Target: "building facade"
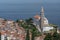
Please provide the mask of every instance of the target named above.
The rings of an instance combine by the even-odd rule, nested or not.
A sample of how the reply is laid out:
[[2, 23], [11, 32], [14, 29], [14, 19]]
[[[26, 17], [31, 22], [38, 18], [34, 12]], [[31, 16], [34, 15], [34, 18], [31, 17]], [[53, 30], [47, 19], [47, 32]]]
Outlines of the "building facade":
[[[36, 20], [37, 22], [35, 24], [38, 23], [36, 28], [38, 29], [39, 31], [43, 33], [45, 32], [49, 32], [51, 30], [54, 29], [52, 26], [49, 25], [48, 19], [45, 17], [45, 15], [44, 15], [44, 8], [43, 7], [41, 9], [40, 15], [36, 15], [36, 16], [34, 16], [35, 19], [38, 19]], [[38, 20], [38, 21], [37, 20]]]

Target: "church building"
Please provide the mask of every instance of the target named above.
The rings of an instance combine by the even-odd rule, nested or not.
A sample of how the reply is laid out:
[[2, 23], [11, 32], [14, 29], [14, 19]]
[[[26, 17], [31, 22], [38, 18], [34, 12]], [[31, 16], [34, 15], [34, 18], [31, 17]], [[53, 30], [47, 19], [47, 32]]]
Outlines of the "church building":
[[36, 28], [41, 32], [48, 32], [49, 34], [50, 30], [53, 30], [54, 28], [50, 26], [47, 18], [45, 17], [44, 12], [44, 8], [42, 6], [41, 10], [40, 15], [35, 15], [34, 18], [37, 19], [36, 22], [38, 20], [39, 23]]

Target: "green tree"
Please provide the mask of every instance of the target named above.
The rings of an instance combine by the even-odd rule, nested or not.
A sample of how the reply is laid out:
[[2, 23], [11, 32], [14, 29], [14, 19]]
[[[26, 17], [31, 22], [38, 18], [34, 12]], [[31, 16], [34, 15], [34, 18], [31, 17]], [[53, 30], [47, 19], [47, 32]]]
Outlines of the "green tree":
[[[18, 22], [19, 24], [19, 26], [23, 27], [26, 31], [29, 30], [31, 30], [30, 31], [32, 34], [32, 39], [30, 40], [34, 40], [34, 37], [40, 35], [40, 33], [36, 27], [37, 26], [33, 25], [33, 19], [31, 18], [27, 19], [26, 20], [22, 22]], [[28, 34], [29, 35], [28, 33], [29, 31], [27, 32], [27, 36], [26, 37], [27, 39], [26, 40], [28, 39], [29, 40], [29, 38], [27, 38]]]
[[16, 22], [19, 22], [19, 20], [16, 20]]
[[52, 40], [60, 40], [60, 34], [56, 32], [58, 31], [57, 30], [58, 26], [56, 25], [52, 25], [55, 29], [55, 30], [52, 36]]
[[55, 40], [60, 40], [60, 34], [59, 34], [56, 32], [54, 32], [53, 36], [52, 34], [52, 39]]
[[44, 39], [45, 40], [52, 40], [52, 37], [50, 33], [48, 33]]
[[40, 35], [40, 33], [36, 27], [37, 26], [33, 25], [33, 20], [34, 19], [30, 18], [26, 20], [27, 26], [28, 24], [28, 29], [31, 30], [32, 35], [32, 39], [30, 40], [34, 40], [35, 37]]
[[55, 30], [52, 35], [50, 34], [46, 35], [45, 39], [43, 40], [60, 40], [60, 34], [58, 33], [57, 32], [57, 27], [59, 26], [54, 25], [52, 26], [56, 29]]
[[1, 32], [0, 34], [0, 40], [1, 40]]
[[26, 39], [26, 40], [30, 40], [29, 34], [29, 30], [27, 30]]

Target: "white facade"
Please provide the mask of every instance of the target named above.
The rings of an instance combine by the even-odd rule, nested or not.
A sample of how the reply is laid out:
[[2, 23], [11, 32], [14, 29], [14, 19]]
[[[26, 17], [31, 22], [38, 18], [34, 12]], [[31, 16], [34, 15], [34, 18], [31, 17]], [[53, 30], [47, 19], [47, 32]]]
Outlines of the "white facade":
[[3, 35], [1, 35], [1, 40], [4, 40], [5, 38], [5, 36]]
[[10, 40], [10, 37], [7, 37], [7, 40]]
[[52, 30], [53, 29], [55, 28], [51, 27], [43, 27], [43, 32]]
[[7, 21], [8, 24], [12, 24], [14, 21]]

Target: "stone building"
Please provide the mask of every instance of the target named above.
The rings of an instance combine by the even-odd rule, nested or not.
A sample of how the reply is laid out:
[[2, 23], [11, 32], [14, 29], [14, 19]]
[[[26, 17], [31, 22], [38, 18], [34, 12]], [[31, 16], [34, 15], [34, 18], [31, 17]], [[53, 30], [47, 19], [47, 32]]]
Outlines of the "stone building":
[[[34, 16], [35, 19], [38, 19], [36, 20], [37, 22], [36, 23], [39, 23], [36, 25], [37, 27], [36, 27], [39, 31], [44, 33], [44, 32], [49, 32], [50, 30], [54, 29], [52, 26], [49, 25], [48, 19], [45, 17], [45, 15], [44, 15], [44, 8], [43, 7], [41, 8], [40, 16], [39, 15]], [[37, 20], [38, 20], [38, 21]]]

